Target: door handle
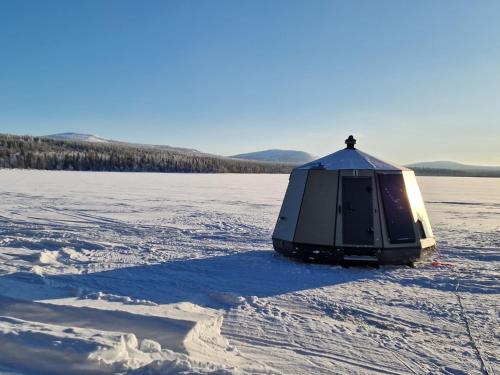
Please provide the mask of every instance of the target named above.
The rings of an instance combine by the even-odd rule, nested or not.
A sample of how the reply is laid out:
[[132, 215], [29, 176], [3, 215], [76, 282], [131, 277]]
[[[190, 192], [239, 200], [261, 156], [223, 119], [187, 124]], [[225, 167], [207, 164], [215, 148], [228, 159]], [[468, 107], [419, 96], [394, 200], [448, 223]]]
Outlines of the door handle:
[[338, 207], [338, 214], [340, 215], [342, 212], [342, 207], [340, 204]]

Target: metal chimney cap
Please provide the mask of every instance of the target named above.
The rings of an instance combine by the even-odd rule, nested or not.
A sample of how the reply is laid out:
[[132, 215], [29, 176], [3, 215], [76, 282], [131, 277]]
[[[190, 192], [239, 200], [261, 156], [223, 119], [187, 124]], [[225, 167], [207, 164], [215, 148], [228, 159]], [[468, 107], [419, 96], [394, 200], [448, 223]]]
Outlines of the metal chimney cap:
[[352, 136], [354, 135], [349, 135], [349, 137], [345, 140], [345, 144], [348, 146], [345, 148], [350, 149], [355, 149], [354, 145], [356, 144], [356, 139]]

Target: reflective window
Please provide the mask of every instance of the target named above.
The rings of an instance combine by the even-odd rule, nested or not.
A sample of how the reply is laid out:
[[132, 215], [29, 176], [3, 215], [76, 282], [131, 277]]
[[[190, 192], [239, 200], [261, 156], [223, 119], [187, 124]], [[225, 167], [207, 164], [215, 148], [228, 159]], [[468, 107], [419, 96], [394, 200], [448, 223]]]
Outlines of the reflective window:
[[413, 218], [402, 174], [378, 174], [381, 195], [384, 212], [385, 220], [389, 237], [391, 243], [408, 243], [415, 242], [415, 238]]

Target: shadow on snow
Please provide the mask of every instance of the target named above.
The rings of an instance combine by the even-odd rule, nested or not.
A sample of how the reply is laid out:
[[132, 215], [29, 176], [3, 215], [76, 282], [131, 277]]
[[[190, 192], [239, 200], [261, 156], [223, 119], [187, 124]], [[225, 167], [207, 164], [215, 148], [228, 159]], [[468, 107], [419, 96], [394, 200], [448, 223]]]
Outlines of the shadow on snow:
[[[208, 307], [220, 308], [232, 303], [231, 299], [240, 296], [268, 297], [305, 290], [352, 282], [357, 280], [378, 278], [384, 271], [368, 268], [356, 268], [346, 269], [324, 265], [297, 263], [282, 257], [271, 251], [249, 251], [207, 258], [178, 260], [158, 264], [128, 267], [87, 274], [63, 275], [46, 275], [42, 277], [30, 273], [22, 272], [1, 276], [0, 283], [13, 282], [12, 286], [22, 282], [33, 290], [26, 294], [36, 298], [58, 298], [62, 296], [74, 296], [77, 290], [81, 293], [97, 291], [148, 300], [161, 304], [188, 302]], [[60, 292], [44, 294], [44, 291], [55, 288]], [[7, 295], [18, 298], [13, 291]]]

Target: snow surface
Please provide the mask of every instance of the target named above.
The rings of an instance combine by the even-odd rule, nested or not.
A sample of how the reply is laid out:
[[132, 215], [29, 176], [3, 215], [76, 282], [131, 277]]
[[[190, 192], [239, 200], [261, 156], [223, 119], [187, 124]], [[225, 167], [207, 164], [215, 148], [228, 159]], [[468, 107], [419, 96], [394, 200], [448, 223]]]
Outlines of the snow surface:
[[0, 170], [0, 374], [241, 374], [348, 374], [371, 373], [394, 374], [499, 374], [500, 240], [500, 179], [421, 177], [419, 181], [439, 245], [439, 267], [425, 262], [415, 267], [348, 268], [292, 262], [273, 252], [270, 237], [287, 184], [287, 175], [215, 175], [106, 173]]

